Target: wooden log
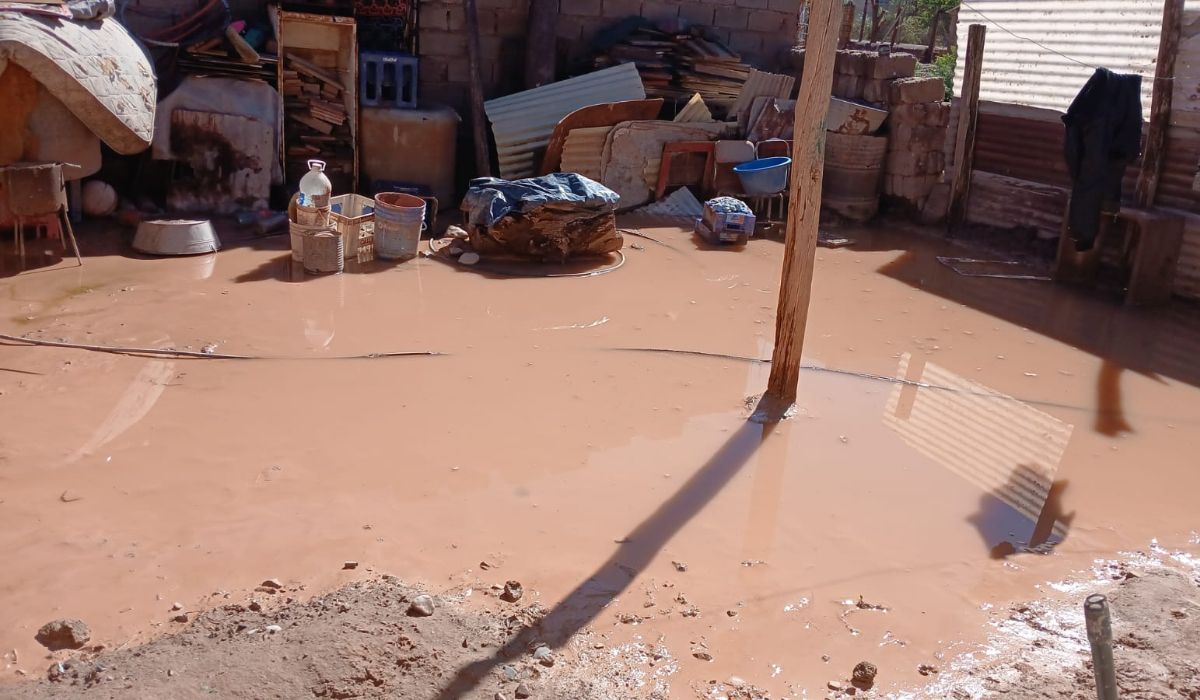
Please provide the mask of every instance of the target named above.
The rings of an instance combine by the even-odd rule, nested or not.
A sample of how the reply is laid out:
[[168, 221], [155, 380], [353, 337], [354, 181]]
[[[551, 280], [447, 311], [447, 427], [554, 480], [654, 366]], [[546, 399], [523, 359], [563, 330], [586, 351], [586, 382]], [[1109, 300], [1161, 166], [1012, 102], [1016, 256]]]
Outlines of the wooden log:
[[557, 20], [559, 9], [559, 0], [529, 0], [528, 15], [528, 25], [525, 62], [525, 88], [530, 89], [554, 82], [556, 73], [556, 62]]
[[986, 26], [981, 24], [971, 24], [969, 31], [959, 112], [957, 138], [954, 156], [954, 167], [947, 221], [951, 233], [964, 223], [966, 219], [972, 168], [974, 155], [979, 105], [979, 95], [983, 55], [986, 37]]
[[1176, 60], [1181, 39], [1184, 4], [1184, 0], [1165, 0], [1159, 48], [1155, 73], [1146, 145], [1136, 186], [1135, 201], [1140, 208], [1148, 208], [1154, 206], [1164, 160], [1164, 152], [1171, 114]]
[[786, 417], [796, 400], [804, 339], [808, 314], [818, 235], [824, 165], [825, 122], [832, 92], [833, 73], [841, 16], [840, 0], [811, 0], [805, 60], [795, 114], [793, 158], [789, 188], [789, 208], [772, 365], [766, 393], [755, 418], [770, 422]]
[[467, 45], [468, 50], [470, 101], [476, 168], [476, 175], [482, 177], [491, 176], [490, 150], [484, 102], [479, 24], [476, 0], [463, 0], [466, 19]]

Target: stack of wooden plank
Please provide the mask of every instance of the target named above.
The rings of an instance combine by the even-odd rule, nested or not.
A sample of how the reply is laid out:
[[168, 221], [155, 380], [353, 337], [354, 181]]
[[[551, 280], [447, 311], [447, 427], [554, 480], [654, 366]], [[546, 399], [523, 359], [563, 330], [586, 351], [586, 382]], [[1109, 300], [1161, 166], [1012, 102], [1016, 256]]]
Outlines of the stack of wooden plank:
[[[306, 161], [312, 157], [326, 161], [326, 171], [332, 173], [351, 172], [353, 168], [353, 138], [349, 122], [350, 117], [346, 104], [346, 87], [335, 69], [321, 66], [319, 54], [308, 58], [289, 52], [285, 55], [280, 90], [283, 97], [286, 117], [287, 168], [289, 176], [307, 171]], [[337, 59], [333, 52], [327, 52], [329, 63]]]
[[696, 92], [719, 113], [727, 111], [737, 97], [752, 68], [741, 61], [740, 56], [717, 41], [696, 32], [689, 32], [672, 34], [648, 27], [639, 27], [596, 59], [597, 67], [629, 62], [636, 63], [648, 96], [677, 101], [688, 101]]

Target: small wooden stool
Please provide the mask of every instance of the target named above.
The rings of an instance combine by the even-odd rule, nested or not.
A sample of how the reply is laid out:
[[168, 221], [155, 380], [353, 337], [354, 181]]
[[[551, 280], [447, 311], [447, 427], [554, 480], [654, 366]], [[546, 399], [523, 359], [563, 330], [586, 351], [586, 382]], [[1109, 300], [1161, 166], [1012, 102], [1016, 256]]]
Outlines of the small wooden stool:
[[1115, 227], [1118, 235], [1124, 235], [1123, 257], [1130, 272], [1124, 302], [1129, 306], [1166, 304], [1171, 298], [1175, 272], [1181, 250], [1184, 230], [1184, 219], [1181, 215], [1157, 208], [1141, 209], [1123, 207], [1116, 215], [1103, 215], [1094, 247], [1082, 253], [1075, 251], [1068, 229], [1068, 216], [1064, 214], [1064, 222], [1060, 238], [1054, 277], [1056, 281], [1094, 284], [1098, 272], [1103, 245]]

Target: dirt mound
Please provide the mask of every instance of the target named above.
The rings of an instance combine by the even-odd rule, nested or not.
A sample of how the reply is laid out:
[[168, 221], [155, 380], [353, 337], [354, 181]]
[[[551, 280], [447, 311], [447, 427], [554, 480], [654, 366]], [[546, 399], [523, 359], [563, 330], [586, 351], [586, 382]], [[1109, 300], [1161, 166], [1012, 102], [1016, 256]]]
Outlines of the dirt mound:
[[1120, 698], [1140, 700], [1200, 700], [1200, 576], [1200, 568], [1187, 566], [1182, 570], [1143, 559], [1144, 568], [1135, 563], [1110, 562], [1101, 567], [1108, 585], [1084, 584], [1062, 585], [1079, 604], [1050, 599], [1016, 605], [996, 625], [998, 632], [988, 649], [963, 656], [952, 671], [925, 689], [897, 695], [902, 698], [952, 698], [959, 700], [1000, 697], [1010, 700], [1094, 700], [1096, 694], [1092, 663], [1083, 620], [1082, 592], [1107, 592], [1113, 619], [1114, 655]]
[[[289, 598], [286, 588], [260, 602], [226, 605], [198, 616], [183, 629], [139, 648], [108, 650], [93, 648], [56, 655], [43, 681], [0, 688], [0, 696], [15, 698], [305, 698], [506, 698], [518, 697], [580, 699], [664, 697], [665, 688], [644, 683], [641, 671], [622, 679], [622, 665], [629, 654], [637, 665], [652, 657], [632, 649], [609, 649], [599, 642], [581, 637], [564, 649], [547, 649], [537, 643], [537, 624], [543, 614], [541, 606], [506, 603], [489, 594], [482, 610], [469, 610], [460, 597], [434, 597], [434, 614], [427, 616], [413, 612], [423, 593], [386, 576], [381, 580], [350, 585], [330, 594], [304, 602]], [[476, 677], [465, 677], [463, 669], [485, 669]], [[507, 650], [517, 647], [523, 650], [507, 658]]]

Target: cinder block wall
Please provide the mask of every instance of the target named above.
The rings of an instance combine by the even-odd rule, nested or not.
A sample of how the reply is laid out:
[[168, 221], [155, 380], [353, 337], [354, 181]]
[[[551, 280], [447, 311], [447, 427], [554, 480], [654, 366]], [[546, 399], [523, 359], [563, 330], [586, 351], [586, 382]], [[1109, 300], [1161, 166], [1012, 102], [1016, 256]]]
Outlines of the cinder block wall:
[[[557, 23], [559, 67], [561, 71], [569, 61], [587, 56], [589, 43], [598, 31], [628, 16], [642, 16], [657, 22], [712, 26], [717, 37], [755, 66], [780, 68], [796, 38], [799, 8], [803, 0], [561, 0]], [[422, 0], [420, 17], [421, 85], [423, 99], [447, 103], [464, 113], [468, 91], [468, 66], [462, 0]], [[485, 95], [491, 97], [516, 91], [523, 88], [523, 69], [528, 0], [478, 0]]]

